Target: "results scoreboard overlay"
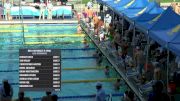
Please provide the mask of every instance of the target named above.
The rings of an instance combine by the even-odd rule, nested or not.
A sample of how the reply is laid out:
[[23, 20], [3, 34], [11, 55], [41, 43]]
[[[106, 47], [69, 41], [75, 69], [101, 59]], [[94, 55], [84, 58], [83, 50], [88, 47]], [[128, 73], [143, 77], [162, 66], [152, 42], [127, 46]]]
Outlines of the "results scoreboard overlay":
[[60, 49], [20, 49], [19, 52], [19, 90], [22, 91], [60, 91], [61, 85], [61, 58]]

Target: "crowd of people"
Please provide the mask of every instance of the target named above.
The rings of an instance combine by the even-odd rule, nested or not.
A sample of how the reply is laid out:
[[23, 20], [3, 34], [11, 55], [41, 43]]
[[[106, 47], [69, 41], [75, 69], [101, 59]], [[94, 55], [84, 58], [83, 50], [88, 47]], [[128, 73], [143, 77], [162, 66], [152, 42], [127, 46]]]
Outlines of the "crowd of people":
[[[2, 86], [0, 88], [0, 101], [28, 101], [32, 101], [30, 97], [25, 97], [25, 93], [21, 91], [18, 94], [18, 98], [13, 100], [12, 100], [13, 96], [13, 89], [11, 85], [9, 84], [8, 80], [4, 80]], [[160, 81], [159, 81], [154, 84], [156, 85], [153, 85], [153, 91], [149, 96], [148, 101], [161, 101], [159, 100], [166, 101], [170, 101], [170, 99], [167, 94], [162, 92], [163, 90], [163, 83]], [[107, 99], [107, 95], [105, 91], [101, 82], [99, 82], [96, 84], [96, 88], [97, 92], [95, 96], [95, 101], [106, 101]], [[51, 92], [46, 92], [46, 95], [41, 98], [41, 101], [58, 101], [58, 96], [55, 94], [51, 94]], [[121, 100], [124, 101], [135, 101], [134, 93], [131, 91], [126, 91], [124, 94], [124, 95]], [[121, 89], [119, 88], [120, 86], [120, 79], [117, 79], [116, 83], [114, 85], [115, 89], [117, 90]]]
[[[45, 11], [47, 10], [48, 13], [47, 18], [47, 19], [52, 20], [52, 18], [53, 14], [52, 16], [53, 7], [54, 7], [52, 2], [49, 0], [48, 1], [47, 3], [42, 0], [40, 0], [40, 3], [30, 3], [28, 4], [23, 0], [21, 2], [22, 7], [23, 6], [27, 6], [25, 5], [36, 7], [40, 8], [39, 9], [39, 20], [42, 19], [44, 20], [45, 18]], [[0, 11], [0, 15], [1, 13], [0, 19], [2, 19], [2, 15], [4, 14], [5, 18], [5, 20], [11, 20], [13, 19], [11, 15], [11, 9], [13, 6], [12, 2], [9, 1], [9, 0], [5, 0], [7, 1], [3, 3], [1, 8]]]
[[[17, 99], [13, 99], [13, 93], [14, 95], [13, 88], [9, 82], [7, 81], [9, 80], [3, 80], [2, 85], [1, 87], [0, 85], [0, 101], [34, 101], [29, 97], [25, 97], [25, 93], [23, 91], [19, 91], [18, 96], [18, 98]], [[95, 96], [94, 94], [95, 100], [96, 101], [106, 101], [107, 97], [107, 95], [104, 89], [103, 90], [103, 86], [101, 82], [97, 82], [96, 87], [97, 92]], [[41, 101], [58, 101], [58, 96], [55, 94], [50, 93], [52, 92], [46, 92], [46, 95], [41, 98]], [[116, 79], [118, 80], [114, 83], [114, 88], [115, 90], [119, 90], [120, 88], [120, 79]]]
[[[2, 82], [2, 86], [0, 86], [0, 101], [34, 101], [29, 97], [25, 97], [25, 93], [22, 91], [21, 90], [18, 94], [18, 98], [17, 99], [13, 99], [13, 93], [14, 95], [13, 88], [9, 82], [7, 81], [9, 80], [3, 80]], [[55, 94], [51, 94], [51, 92], [46, 92], [46, 95], [41, 98], [41, 101], [58, 101], [58, 96]]]
[[[118, 60], [116, 61], [121, 63], [120, 71], [121, 70], [123, 70], [127, 77], [129, 72], [132, 72], [133, 76], [134, 77], [131, 77], [137, 84], [140, 88], [139, 91], [140, 89], [143, 93], [147, 93], [143, 91], [147, 88], [143, 88], [143, 85], [145, 85], [149, 83], [149, 82], [153, 82], [151, 86], [149, 87], [153, 88], [148, 92], [154, 91], [154, 88], [152, 86], [156, 84], [156, 82], [161, 82], [160, 86], [164, 86], [159, 89], [164, 89], [159, 92], [156, 93], [163, 93], [162, 96], [165, 96], [163, 92], [164, 91], [169, 94], [172, 95], [176, 92], [177, 94], [179, 91], [173, 89], [180, 88], [178, 76], [179, 78], [179, 67], [180, 61], [179, 56], [175, 56], [172, 52], [167, 53], [169, 52], [167, 50], [151, 39], [150, 40], [148, 44], [147, 37], [142, 32], [137, 30], [135, 32], [135, 36], [133, 33], [133, 25], [126, 21], [120, 16], [115, 14], [113, 17], [113, 11], [109, 9], [103, 9], [100, 4], [100, 8], [99, 12], [93, 11], [92, 6], [87, 6], [83, 11], [82, 15], [81, 16], [81, 20], [86, 23], [83, 24], [87, 27], [87, 32], [93, 33], [93, 35], [100, 46], [103, 44], [102, 49], [105, 46], [108, 51], [109, 52]], [[179, 6], [177, 2], [173, 6], [174, 10], [178, 13]], [[109, 70], [107, 66], [104, 71], [106, 76], [109, 77]], [[103, 56], [98, 55], [97, 62], [98, 63], [102, 62], [101, 57]], [[169, 54], [169, 61], [167, 65], [167, 58]], [[149, 101], [158, 101], [160, 100], [155, 100], [149, 99]], [[169, 72], [171, 73], [167, 74], [167, 70], [171, 71]], [[162, 100], [165, 101], [169, 101], [167, 98], [166, 100]], [[164, 98], [160, 98], [158, 99], [162, 99]], [[96, 52], [99, 54], [101, 53]], [[159, 86], [159, 84], [156, 85]], [[134, 100], [129, 100], [132, 101]]]

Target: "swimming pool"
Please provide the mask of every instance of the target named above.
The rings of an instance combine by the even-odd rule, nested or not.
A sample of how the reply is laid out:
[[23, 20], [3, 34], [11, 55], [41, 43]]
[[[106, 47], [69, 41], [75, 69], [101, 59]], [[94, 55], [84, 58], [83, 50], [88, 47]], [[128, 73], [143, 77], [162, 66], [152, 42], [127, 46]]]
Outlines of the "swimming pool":
[[[18, 84], [19, 78], [18, 74], [19, 62], [18, 58], [19, 54], [19, 48], [48, 48], [61, 49], [62, 63], [62, 86], [60, 92], [53, 92], [61, 96], [72, 96], [87, 95], [91, 95], [97, 93], [95, 88], [96, 82], [90, 80], [98, 80], [107, 79], [104, 74], [103, 69], [96, 69], [105, 66], [98, 66], [96, 63], [96, 59], [93, 55], [96, 49], [93, 44], [89, 41], [89, 48], [84, 48], [83, 42], [85, 35], [83, 34], [77, 34], [77, 24], [29, 24], [24, 26], [24, 35], [22, 32], [22, 25], [0, 25], [0, 55], [0, 82], [4, 79], [8, 79], [13, 84], [14, 94], [13, 98], [17, 98], [18, 90], [19, 89]], [[113, 90], [113, 82], [103, 82], [103, 86], [107, 94], [114, 93], [118, 93]], [[34, 98], [45, 96], [45, 92], [25, 92], [27, 96]], [[117, 73], [111, 68], [111, 78], [117, 78]], [[119, 92], [124, 92], [125, 88], [126, 87], [122, 87]], [[103, 65], [107, 65], [107, 61], [104, 61]], [[84, 81], [90, 81], [86, 83]], [[77, 83], [71, 83], [75, 81]], [[82, 100], [85, 101], [87, 100]]]

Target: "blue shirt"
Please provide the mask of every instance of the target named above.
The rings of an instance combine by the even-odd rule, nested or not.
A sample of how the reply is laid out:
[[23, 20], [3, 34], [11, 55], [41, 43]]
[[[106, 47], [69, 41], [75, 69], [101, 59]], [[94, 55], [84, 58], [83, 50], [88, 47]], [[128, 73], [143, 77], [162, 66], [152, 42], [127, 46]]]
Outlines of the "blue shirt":
[[99, 89], [101, 90], [98, 90], [96, 96], [96, 100], [94, 101], [106, 101], [106, 95], [104, 90], [103, 89]]

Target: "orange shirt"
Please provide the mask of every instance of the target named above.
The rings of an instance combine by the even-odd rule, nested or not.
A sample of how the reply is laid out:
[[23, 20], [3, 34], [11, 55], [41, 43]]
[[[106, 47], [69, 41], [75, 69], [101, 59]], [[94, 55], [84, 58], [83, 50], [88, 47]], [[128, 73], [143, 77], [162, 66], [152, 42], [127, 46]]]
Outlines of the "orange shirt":
[[89, 8], [85, 7], [84, 11], [87, 15], [88, 10], [88, 9]]
[[97, 24], [99, 20], [97, 16], [96, 15], [93, 19], [93, 23], [96, 24]]
[[87, 12], [88, 17], [92, 18], [93, 16], [93, 10], [92, 9], [88, 9]]
[[104, 25], [104, 22], [101, 20], [99, 20], [98, 23], [98, 28], [102, 28], [100, 27]]

